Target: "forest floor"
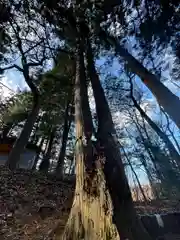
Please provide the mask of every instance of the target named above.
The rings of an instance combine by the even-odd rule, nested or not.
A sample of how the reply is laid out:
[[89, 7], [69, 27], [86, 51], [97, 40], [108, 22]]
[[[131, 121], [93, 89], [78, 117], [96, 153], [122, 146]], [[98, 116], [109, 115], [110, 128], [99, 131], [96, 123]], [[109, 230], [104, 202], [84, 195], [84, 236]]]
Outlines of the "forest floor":
[[[56, 177], [51, 175], [47, 176], [39, 173], [32, 173], [31, 171], [23, 170], [17, 170], [13, 173], [6, 169], [1, 167], [0, 170], [0, 240], [14, 240], [18, 239], [23, 240], [55, 240], [55, 231], [62, 232], [68, 218], [69, 212], [71, 207], [74, 189], [74, 185], [73, 182], [67, 179], [59, 179]], [[180, 211], [180, 203], [176, 201], [172, 202], [166, 201], [153, 201], [146, 203], [136, 203], [136, 209], [139, 214], [146, 214], [163, 213], [175, 211]]]

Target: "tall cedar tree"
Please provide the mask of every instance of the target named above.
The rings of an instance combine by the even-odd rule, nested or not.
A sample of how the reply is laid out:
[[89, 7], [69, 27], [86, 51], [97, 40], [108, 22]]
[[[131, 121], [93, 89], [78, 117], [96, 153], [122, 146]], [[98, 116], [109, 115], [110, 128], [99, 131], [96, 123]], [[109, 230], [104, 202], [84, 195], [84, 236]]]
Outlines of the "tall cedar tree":
[[74, 201], [66, 228], [62, 238], [63, 240], [70, 239], [74, 240], [81, 239], [119, 239], [117, 230], [112, 221], [112, 209], [110, 197], [108, 190], [107, 191], [103, 170], [102, 172], [104, 156], [100, 156], [96, 153], [91, 140], [91, 136], [93, 132], [93, 125], [89, 105], [85, 75], [83, 51], [82, 48], [82, 42], [78, 37], [77, 41], [76, 64], [75, 97], [75, 115], [76, 137], [76, 185]]
[[99, 127], [97, 136], [99, 137], [100, 142], [104, 147], [106, 162], [105, 160], [104, 172], [106, 181], [110, 194], [112, 200], [113, 208], [113, 219], [115, 223], [118, 230], [119, 234], [122, 239], [126, 239], [127, 238], [131, 240], [138, 239], [151, 239], [149, 235], [144, 228], [141, 223], [136, 214], [133, 204], [131, 194], [125, 173], [124, 168], [120, 154], [120, 146], [117, 140], [116, 133], [107, 101], [97, 73], [95, 68], [91, 46], [91, 45], [87, 38], [87, 55], [88, 72], [91, 82], [95, 99], [96, 105], [96, 111], [98, 119], [98, 127]]

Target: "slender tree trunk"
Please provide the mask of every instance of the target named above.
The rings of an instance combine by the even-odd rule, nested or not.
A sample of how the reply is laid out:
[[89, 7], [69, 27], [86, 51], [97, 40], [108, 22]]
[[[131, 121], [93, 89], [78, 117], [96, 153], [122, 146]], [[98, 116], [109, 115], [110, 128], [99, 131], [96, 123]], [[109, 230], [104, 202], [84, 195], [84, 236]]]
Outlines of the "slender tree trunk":
[[30, 137], [30, 141], [35, 144], [37, 144], [39, 137], [37, 136], [37, 132], [39, 128], [41, 117], [42, 116], [38, 116], [36, 120], [36, 123], [34, 125], [31, 136]]
[[136, 181], [138, 185], [138, 187], [143, 197], [144, 201], [148, 202], [147, 201], [147, 198], [142, 187], [138, 177], [135, 170], [134, 169], [130, 161], [129, 163], [131, 170], [133, 173], [135, 177]]
[[[171, 130], [169, 126], [167, 127], [169, 132], [170, 132], [172, 138], [180, 154], [180, 146], [175, 136], [173, 131]], [[178, 165], [180, 164], [179, 162]], [[167, 117], [168, 117], [168, 116], [167, 115]]]
[[180, 154], [180, 146], [173, 132], [170, 127], [170, 120], [168, 116], [165, 111], [161, 108], [161, 110], [163, 113], [166, 119], [167, 123], [167, 129], [170, 133], [173, 140], [176, 145], [177, 148]]
[[20, 159], [20, 157], [24, 150], [28, 142], [32, 129], [38, 115], [40, 107], [39, 100], [36, 96], [36, 100], [33, 106], [33, 108], [26, 121], [23, 129], [20, 135], [16, 141], [11, 151], [8, 159], [6, 163], [6, 167], [7, 165], [11, 170], [15, 169], [17, 164]]
[[146, 139], [145, 139], [141, 130], [140, 125], [137, 120], [137, 115], [136, 117], [136, 122], [134, 119], [133, 122], [135, 125], [139, 133], [139, 135], [141, 139], [142, 143], [150, 158], [152, 163], [153, 163], [154, 169], [156, 171], [156, 175], [159, 180], [162, 181], [164, 180], [164, 178], [163, 174], [159, 169], [157, 165], [157, 161], [155, 157], [152, 153], [149, 148], [146, 140], [147, 139], [148, 139], [149, 145], [152, 144], [151, 141], [151, 140], [146, 130], [145, 125], [143, 130], [146, 135]]
[[102, 31], [101, 34], [104, 39], [108, 41], [111, 45], [115, 47], [115, 51], [126, 61], [129, 66], [131, 71], [138, 75], [144, 83], [150, 90], [154, 95], [156, 98], [158, 102], [172, 119], [179, 128], [180, 128], [180, 111], [176, 110], [179, 109], [180, 103], [180, 99], [175, 95], [166, 87], [161, 83], [160, 79], [149, 71], [137, 60], [125, 49], [123, 48], [115, 38], [107, 34], [106, 32]]
[[155, 182], [152, 176], [151, 170], [150, 170], [149, 166], [148, 166], [145, 158], [144, 155], [141, 155], [140, 160], [147, 174], [148, 179], [152, 190], [153, 194], [156, 199], [159, 199], [159, 193], [156, 188], [155, 186]]
[[132, 181], [133, 179], [134, 186], [131, 190], [131, 194], [133, 192], [134, 199], [132, 200], [135, 201], [140, 201], [141, 199], [139, 196], [139, 189], [137, 185], [136, 179], [135, 178], [133, 173], [132, 177]]
[[75, 164], [72, 168], [71, 173], [71, 175], [75, 175]]
[[131, 170], [135, 177], [139, 188], [144, 199], [144, 201], [147, 201], [147, 198], [142, 187], [138, 177], [135, 170], [134, 169], [128, 156], [127, 155], [125, 150], [123, 146], [120, 144], [120, 146], [128, 163], [131, 169]]
[[164, 186], [169, 194], [170, 192], [170, 186], [176, 187], [176, 189], [179, 189], [179, 181], [178, 172], [176, 166], [174, 166], [174, 163], [170, 161], [170, 160], [162, 151], [158, 145], [156, 145], [156, 149], [154, 149], [154, 145], [151, 143], [149, 135], [146, 129], [145, 122], [143, 130], [146, 135], [146, 140], [144, 137], [142, 133], [139, 125], [137, 120], [137, 116], [136, 115], [136, 120], [137, 122], [133, 121], [136, 126], [138, 130], [143, 143], [145, 148], [149, 155], [156, 171], [156, 174], [160, 181], [164, 189]]
[[[168, 184], [171, 189], [171, 186], [176, 186], [177, 189], [179, 189], [179, 170], [178, 165], [176, 161], [165, 154], [164, 155], [164, 151], [160, 148], [159, 144], [155, 144], [155, 147], [151, 142], [148, 146], [148, 143], [145, 144], [147, 144], [147, 148], [151, 151], [156, 160], [156, 166], [159, 166], [161, 170], [161, 171], [164, 181], [167, 181]], [[143, 123], [144, 129], [147, 139], [150, 139], [150, 137], [146, 129], [144, 118], [143, 119]]]
[[158, 146], [154, 148], [153, 146], [149, 146], [149, 148], [157, 160], [157, 165], [160, 166], [164, 182], [163, 180], [162, 184], [166, 187], [168, 195], [168, 196], [172, 196], [171, 191], [172, 187], [176, 187], [176, 188], [179, 193], [179, 173], [176, 171], [177, 170], [172, 168], [171, 163], [170, 161], [164, 161], [167, 157]]
[[[64, 164], [64, 160], [66, 151], [66, 147], [68, 139], [68, 136], [72, 120], [72, 106], [70, 106], [71, 102], [72, 101], [68, 101], [66, 108], [65, 114], [64, 121], [63, 133], [61, 146], [58, 162], [56, 170], [56, 173], [58, 173], [58, 175], [62, 176], [63, 168]], [[71, 113], [69, 113], [69, 112], [71, 108]]]
[[39, 171], [41, 171], [47, 173], [48, 173], [49, 168], [50, 164], [51, 151], [52, 149], [54, 137], [55, 137], [56, 129], [57, 128], [53, 127], [51, 132], [49, 141], [48, 145], [47, 150], [43, 159], [39, 167]]
[[157, 160], [148, 147], [146, 143], [144, 143], [144, 146], [150, 158], [152, 163], [153, 163], [154, 169], [156, 173], [157, 178], [162, 182], [164, 181], [164, 173], [163, 175], [162, 171], [160, 171], [157, 165]]
[[73, 164], [74, 162], [74, 157], [72, 157], [71, 160], [70, 167], [69, 165], [69, 170], [68, 174], [71, 175], [72, 175]]
[[88, 43], [87, 59], [88, 71], [92, 85], [94, 95], [96, 104], [96, 110], [98, 119], [99, 127], [99, 133], [98, 135], [103, 146], [104, 146], [106, 159], [104, 172], [106, 177], [107, 185], [109, 189], [113, 205], [113, 218], [119, 233], [122, 239], [136, 240], [141, 239], [151, 239], [149, 235], [144, 228], [142, 224], [137, 216], [133, 205], [131, 193], [125, 173], [123, 165], [120, 154], [120, 148], [118, 140], [117, 140], [113, 122], [109, 107], [102, 87], [94, 65], [93, 56], [91, 48], [90, 43]]
[[[105, 185], [104, 174], [103, 176], [102, 167], [103, 163], [99, 160], [96, 166], [96, 159], [93, 159], [92, 148], [92, 143], [90, 139], [92, 132], [92, 120], [89, 107], [88, 109], [84, 109], [85, 105], [89, 105], [87, 97], [87, 87], [84, 93], [85, 79], [82, 77], [85, 76], [84, 71], [84, 66], [83, 53], [78, 42], [77, 46], [76, 67], [75, 94], [75, 114], [76, 136], [76, 150], [75, 154], [76, 158], [76, 186], [74, 200], [68, 222], [64, 233], [61, 239], [66, 240], [78, 240], [82, 239], [87, 240], [98, 240], [102, 239], [106, 240], [111, 239], [115, 240], [119, 238], [115, 227], [112, 222], [110, 197]], [[94, 161], [95, 164], [90, 169], [90, 163]], [[86, 110], [89, 117], [85, 115]]]
[[43, 157], [44, 157], [47, 151], [49, 142], [49, 137], [47, 137], [46, 140], [45, 145], [45, 149], [43, 151]]
[[40, 154], [42, 151], [42, 147], [44, 143], [45, 140], [42, 136], [40, 143], [38, 147], [39, 149], [39, 151], [38, 151], [35, 159], [34, 162], [32, 169], [32, 170], [36, 170], [36, 168], [40, 155]]
[[137, 109], [141, 115], [148, 123], [151, 127], [163, 141], [164, 142], [166, 146], [169, 151], [171, 158], [176, 161], [177, 164], [180, 168], [180, 155], [179, 155], [171, 141], [169, 139], [167, 135], [157, 126], [143, 110], [137, 102], [133, 95], [133, 91], [132, 82], [131, 85], [131, 97], [134, 104], [134, 105]]

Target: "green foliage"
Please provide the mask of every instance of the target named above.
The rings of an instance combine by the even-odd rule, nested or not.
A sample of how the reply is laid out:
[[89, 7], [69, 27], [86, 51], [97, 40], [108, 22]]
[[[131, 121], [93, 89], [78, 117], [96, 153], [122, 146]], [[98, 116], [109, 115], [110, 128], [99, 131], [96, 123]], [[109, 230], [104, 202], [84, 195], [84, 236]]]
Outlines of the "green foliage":
[[41, 127], [44, 129], [45, 125], [45, 122], [50, 125], [59, 124], [63, 123], [63, 120], [66, 104], [68, 100], [66, 99], [69, 97], [69, 93], [72, 92], [72, 87], [74, 67], [74, 61], [66, 54], [63, 53], [58, 55], [58, 64], [51, 70], [44, 74], [41, 82], [39, 88], [40, 86], [41, 92], [41, 97], [42, 111], [45, 112], [44, 116], [44, 119]]
[[6, 110], [3, 116], [3, 121], [5, 124], [8, 123], [18, 123], [25, 120], [27, 118], [28, 114], [31, 109], [32, 105], [32, 96], [30, 92], [19, 92], [21, 93], [17, 93], [13, 98], [13, 100], [11, 103], [8, 98], [7, 102], [5, 102], [5, 106]]

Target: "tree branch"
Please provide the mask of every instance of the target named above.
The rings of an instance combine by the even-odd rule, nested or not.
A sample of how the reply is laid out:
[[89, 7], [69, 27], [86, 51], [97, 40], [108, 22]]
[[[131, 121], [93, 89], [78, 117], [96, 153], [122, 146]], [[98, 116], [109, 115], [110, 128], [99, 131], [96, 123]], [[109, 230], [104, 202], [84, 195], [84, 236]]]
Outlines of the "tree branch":
[[8, 67], [0, 68], [0, 72], [2, 72], [6, 70], [8, 70], [14, 68], [18, 69], [20, 72], [23, 72], [23, 69], [17, 65], [15, 64], [13, 65], [12, 65]]
[[41, 66], [46, 59], [45, 55], [39, 62], [31, 62], [27, 63], [27, 67], [30, 67]]

